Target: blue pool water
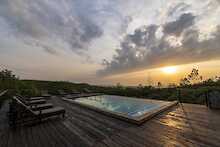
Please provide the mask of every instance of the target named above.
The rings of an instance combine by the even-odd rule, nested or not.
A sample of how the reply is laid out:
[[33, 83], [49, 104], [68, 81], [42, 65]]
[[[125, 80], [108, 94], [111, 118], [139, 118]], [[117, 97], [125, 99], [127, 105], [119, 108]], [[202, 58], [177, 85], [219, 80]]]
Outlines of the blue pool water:
[[159, 108], [164, 103], [147, 100], [149, 101], [142, 99], [131, 98], [119, 96], [105, 95], [99, 95], [101, 96], [96, 96], [88, 97], [78, 98], [74, 100], [75, 102], [87, 105], [92, 106], [96, 108], [113, 112], [121, 113], [130, 117], [137, 117], [142, 115], [152, 110]]

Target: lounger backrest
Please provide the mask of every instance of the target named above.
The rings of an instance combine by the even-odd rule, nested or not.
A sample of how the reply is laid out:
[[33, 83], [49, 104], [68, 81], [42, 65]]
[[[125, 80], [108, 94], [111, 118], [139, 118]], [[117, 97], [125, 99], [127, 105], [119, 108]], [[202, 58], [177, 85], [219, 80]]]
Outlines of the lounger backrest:
[[22, 103], [27, 104], [29, 104], [29, 101], [26, 100], [26, 98], [18, 94], [17, 93], [16, 98], [19, 99]]
[[18, 98], [15, 96], [13, 98], [16, 102], [27, 110], [31, 112], [32, 114], [36, 114], [29, 108], [31, 107], [29, 107]]
[[15, 97], [21, 101], [25, 101], [25, 98], [22, 96], [18, 94], [17, 93]]

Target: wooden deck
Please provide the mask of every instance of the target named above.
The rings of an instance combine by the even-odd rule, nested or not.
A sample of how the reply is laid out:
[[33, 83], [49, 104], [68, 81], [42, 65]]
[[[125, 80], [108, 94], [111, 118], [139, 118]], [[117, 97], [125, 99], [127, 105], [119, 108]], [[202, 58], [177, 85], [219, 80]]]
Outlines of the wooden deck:
[[84, 108], [79, 107], [54, 97], [51, 102], [66, 109], [67, 113], [66, 119], [56, 118], [46, 121], [39, 125], [23, 127], [13, 131], [6, 126], [6, 121], [5, 112], [8, 106], [7, 103], [5, 104], [0, 112], [0, 147], [45, 147], [56, 146], [60, 147], [64, 146], [77, 147], [77, 146], [84, 147], [90, 146], [101, 147], [137, 147], [150, 146], [154, 147], [161, 146], [191, 146], [208, 147], [210, 146], [215, 147], [220, 146], [220, 111], [211, 111], [204, 106], [187, 104], [177, 106], [157, 116], [140, 126], [135, 125], [124, 122]]

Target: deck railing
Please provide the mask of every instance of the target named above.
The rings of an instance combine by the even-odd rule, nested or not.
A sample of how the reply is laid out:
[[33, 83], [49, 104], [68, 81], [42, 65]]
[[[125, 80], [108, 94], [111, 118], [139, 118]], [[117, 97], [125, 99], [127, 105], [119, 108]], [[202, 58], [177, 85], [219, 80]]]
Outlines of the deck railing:
[[3, 90], [5, 91], [0, 92], [0, 97], [7, 93], [8, 90]]

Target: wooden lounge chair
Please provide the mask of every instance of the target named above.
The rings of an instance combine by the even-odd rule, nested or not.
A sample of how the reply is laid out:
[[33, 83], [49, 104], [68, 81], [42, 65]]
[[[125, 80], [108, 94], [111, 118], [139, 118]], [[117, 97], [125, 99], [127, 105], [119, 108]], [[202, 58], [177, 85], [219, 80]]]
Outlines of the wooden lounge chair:
[[16, 96], [26, 100], [28, 101], [37, 100], [47, 100], [43, 97], [25, 97], [18, 94]]
[[37, 110], [41, 110], [51, 108], [53, 107], [53, 104], [51, 103], [41, 103], [41, 102], [40, 100], [40, 104], [38, 100], [30, 101], [26, 101], [21, 98], [21, 97], [16, 96], [14, 97], [20, 100], [20, 101], [26, 105], [31, 109], [34, 111]]
[[41, 122], [43, 118], [44, 119], [49, 118], [49, 117], [62, 115], [64, 118], [65, 114], [65, 109], [61, 107], [55, 107], [41, 110], [37, 111], [33, 111], [30, 107], [25, 104], [16, 97], [13, 97], [13, 99], [16, 103], [18, 105], [23, 109], [19, 109], [18, 112], [19, 110], [21, 111], [16, 113], [24, 113], [26, 114], [22, 114], [18, 115], [21, 117], [14, 117], [17, 118], [12, 120], [16, 121], [11, 124], [13, 124], [26, 123], [31, 121], [32, 122], [34, 121]]
[[42, 104], [46, 103], [46, 100], [44, 99], [30, 99], [19, 95], [15, 96], [21, 101], [27, 105], [35, 105]]
[[46, 109], [38, 111], [34, 111], [34, 114], [40, 118], [41, 119], [49, 117], [56, 115], [62, 115], [64, 118], [65, 114], [65, 109], [61, 107], [57, 106], [56, 107], [48, 109]]

